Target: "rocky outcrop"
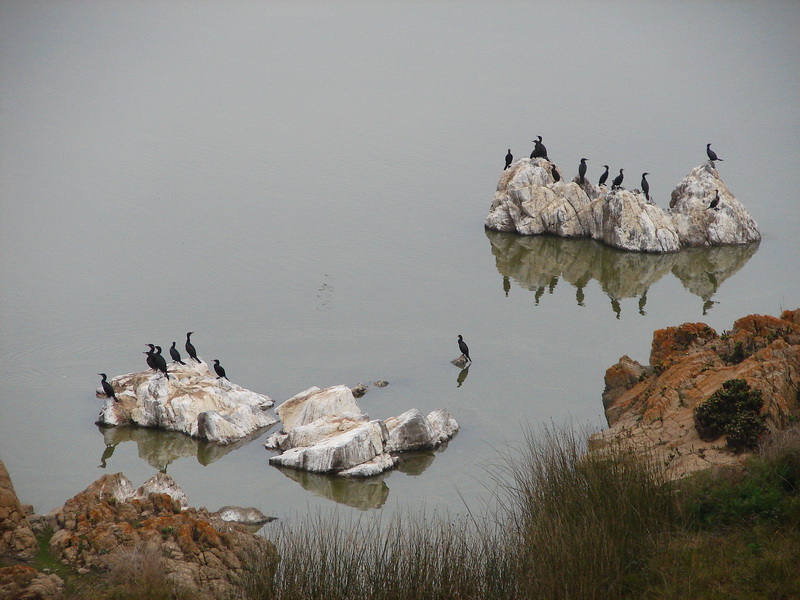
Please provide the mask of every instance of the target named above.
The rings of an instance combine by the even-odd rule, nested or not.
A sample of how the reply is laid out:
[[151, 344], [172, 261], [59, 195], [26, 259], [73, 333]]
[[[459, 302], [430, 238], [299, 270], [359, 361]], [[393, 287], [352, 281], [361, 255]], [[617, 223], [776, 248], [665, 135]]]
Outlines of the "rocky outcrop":
[[[136, 425], [181, 432], [205, 441], [228, 444], [274, 424], [277, 420], [266, 411], [274, 404], [269, 397], [245, 389], [225, 379], [218, 379], [204, 362], [188, 361], [185, 366], [174, 362], [169, 365], [169, 378], [159, 372], [147, 371], [118, 376], [109, 381], [115, 390], [119, 403], [107, 397], [96, 424], [105, 426]], [[102, 397], [102, 388], [97, 394]]]
[[154, 568], [180, 589], [191, 590], [197, 599], [230, 597], [238, 588], [252, 556], [271, 557], [271, 563], [276, 565], [277, 553], [270, 542], [240, 526], [209, 514], [207, 510], [186, 507], [185, 496], [167, 474], [159, 474], [136, 490], [121, 473], [102, 477], [50, 514], [55, 530], [50, 541], [51, 550], [57, 558], [81, 571], [88, 570], [112, 573], [137, 557], [149, 555], [155, 560]]
[[[542, 158], [522, 158], [501, 174], [485, 223], [486, 229], [529, 235], [548, 234], [564, 237], [589, 237], [619, 249], [642, 252], [674, 252], [684, 247], [750, 243], [760, 239], [756, 223], [728, 189], [710, 162], [694, 169], [673, 192], [669, 211], [663, 209], [647, 199], [640, 190], [629, 191], [623, 188], [610, 190], [605, 186], [596, 187], [589, 183], [555, 181], [552, 175], [555, 165]], [[720, 193], [719, 210], [707, 210], [717, 189]]]
[[38, 571], [32, 567], [25, 565], [14, 565], [7, 567], [0, 568], [0, 597], [4, 600], [61, 600], [64, 596], [65, 585], [63, 580], [55, 574], [46, 574]]
[[17, 559], [30, 560], [35, 556], [37, 548], [36, 539], [27, 519], [26, 514], [17, 497], [8, 472], [3, 462], [0, 459], [0, 557], [7, 556]]
[[[683, 246], [708, 246], [741, 244], [760, 241], [761, 237], [757, 224], [745, 208], [728, 189], [714, 166], [714, 162], [708, 162], [697, 167], [681, 181], [672, 193], [670, 204], [670, 212]], [[719, 191], [719, 202], [715, 209], [709, 208], [716, 195]]]
[[656, 458], [670, 464], [676, 477], [714, 465], [738, 464], [743, 457], [726, 449], [724, 439], [708, 442], [701, 440], [694, 423], [694, 410], [730, 379], [743, 379], [753, 388], [760, 391], [764, 399], [763, 415], [767, 427], [772, 430], [783, 429], [800, 415], [800, 309], [783, 312], [780, 317], [750, 315], [735, 322], [733, 329], [720, 335], [704, 323], [691, 323], [656, 331], [653, 337], [649, 366], [644, 366], [626, 356], [607, 371], [603, 401], [609, 428], [591, 437], [590, 443], [595, 449], [616, 441], [651, 452]]
[[458, 424], [446, 411], [438, 410], [425, 417], [415, 409], [386, 421], [372, 420], [362, 412], [349, 388], [342, 385], [323, 389], [311, 388], [286, 401], [275, 410], [283, 422], [283, 430], [270, 436], [265, 444], [268, 449], [281, 450], [282, 454], [270, 458], [270, 464], [321, 473], [330, 473], [343, 476], [356, 477], [373, 476], [397, 465], [397, 453], [411, 450], [435, 448], [454, 436], [458, 429]]

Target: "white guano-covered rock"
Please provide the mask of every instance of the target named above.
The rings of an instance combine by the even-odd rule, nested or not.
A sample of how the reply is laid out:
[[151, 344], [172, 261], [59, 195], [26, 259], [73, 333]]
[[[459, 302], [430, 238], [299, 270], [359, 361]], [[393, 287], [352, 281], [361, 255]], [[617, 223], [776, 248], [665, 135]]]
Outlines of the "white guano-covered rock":
[[279, 455], [270, 458], [270, 463], [315, 472], [323, 472], [342, 471], [362, 464], [384, 453], [384, 444], [388, 435], [384, 424], [378, 420], [365, 423], [353, 429], [322, 439], [314, 445], [292, 448]]
[[[551, 174], [558, 168], [548, 160], [524, 158], [512, 164], [501, 176], [485, 222], [486, 229], [502, 232], [514, 232], [524, 235], [552, 234], [561, 237], [589, 237], [613, 247], [636, 252], [668, 253], [692, 246], [746, 244], [761, 239], [756, 223], [723, 183], [712, 163], [706, 163], [694, 169], [673, 192], [669, 212], [649, 200], [639, 190], [629, 191], [623, 188], [611, 190], [605, 186], [596, 187], [587, 180], [581, 185], [576, 177], [572, 182], [555, 181]], [[708, 210], [708, 206], [718, 189], [720, 193], [720, 210]]]
[[[711, 161], [697, 167], [681, 181], [672, 193], [670, 204], [670, 211], [683, 246], [708, 246], [741, 244], [760, 241], [761, 237], [757, 224], [750, 214], [728, 189]], [[709, 208], [718, 191], [720, 199], [716, 210]]]
[[288, 400], [275, 410], [285, 422], [282, 430], [269, 436], [265, 444], [268, 449], [281, 450], [282, 454], [269, 458], [270, 464], [321, 473], [331, 473], [343, 476], [360, 477], [375, 475], [395, 466], [398, 460], [397, 453], [413, 450], [435, 448], [444, 441], [453, 437], [458, 430], [458, 423], [445, 411], [434, 411], [426, 418], [416, 408], [385, 421], [373, 420], [361, 412], [349, 388], [345, 386], [336, 386], [323, 390], [312, 388]]
[[360, 414], [361, 411], [350, 388], [343, 385], [337, 385], [322, 390], [315, 386], [308, 389], [294, 396], [277, 407], [275, 411], [283, 423], [283, 429], [288, 432], [299, 426], [308, 424], [324, 416], [347, 414]]
[[274, 404], [270, 398], [243, 388], [225, 379], [217, 379], [204, 362], [188, 361], [185, 366], [173, 362], [168, 365], [169, 378], [158, 372], [149, 371], [117, 376], [110, 381], [120, 402], [107, 397], [96, 424], [107, 426], [136, 425], [178, 431], [203, 440], [223, 444], [229, 444], [278, 421], [266, 411]]

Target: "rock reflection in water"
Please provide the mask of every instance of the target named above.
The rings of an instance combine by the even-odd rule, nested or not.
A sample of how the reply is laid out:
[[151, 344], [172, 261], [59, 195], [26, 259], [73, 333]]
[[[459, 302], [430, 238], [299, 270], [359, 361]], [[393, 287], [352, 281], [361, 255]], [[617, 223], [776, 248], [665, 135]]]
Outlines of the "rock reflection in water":
[[136, 443], [139, 457], [159, 471], [166, 472], [167, 466], [179, 458], [196, 457], [198, 462], [203, 465], [211, 464], [233, 450], [248, 444], [263, 432], [259, 431], [232, 444], [224, 445], [203, 442], [182, 433], [135, 427], [105, 427], [101, 426], [97, 428], [102, 433], [105, 449], [101, 457], [100, 468], [106, 468], [106, 463], [112, 457], [115, 447], [121, 443], [132, 441]]
[[[366, 478], [343, 477], [294, 469], [272, 465], [286, 476], [300, 484], [304, 489], [320, 497], [364, 511], [381, 508], [388, 498], [390, 489], [384, 480], [391, 475], [392, 471], [386, 471], [378, 475]], [[446, 442], [434, 451], [417, 451], [400, 453], [396, 470], [409, 476], [419, 476], [433, 463], [437, 452], [442, 452], [447, 446]]]
[[645, 315], [648, 288], [670, 272], [681, 281], [686, 289], [703, 299], [704, 314], [715, 303], [711, 299], [725, 280], [740, 270], [757, 251], [759, 243], [740, 246], [719, 246], [711, 248], [690, 248], [676, 253], [658, 254], [620, 251], [588, 239], [566, 239], [553, 236], [523, 236], [486, 230], [498, 271], [503, 278], [504, 293], [508, 295], [508, 279], [512, 280], [522, 287], [534, 292], [534, 299], [537, 306], [546, 292], [552, 295], [560, 277], [576, 288], [576, 304], [584, 306], [585, 297], [584, 288], [594, 278], [610, 299], [612, 310], [619, 316], [621, 312], [620, 300], [627, 298], [638, 298], [639, 313]]
[[379, 475], [367, 478], [349, 478], [323, 474], [272, 465], [286, 476], [300, 484], [304, 489], [318, 496], [361, 510], [367, 510], [381, 508], [387, 500], [389, 493], [389, 489], [383, 479], [390, 473], [386, 472]]

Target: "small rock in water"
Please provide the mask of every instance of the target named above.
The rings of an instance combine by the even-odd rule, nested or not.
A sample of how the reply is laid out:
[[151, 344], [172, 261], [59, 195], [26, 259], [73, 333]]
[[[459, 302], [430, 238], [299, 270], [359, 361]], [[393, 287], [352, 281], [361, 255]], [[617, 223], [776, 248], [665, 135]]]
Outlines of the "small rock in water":
[[375, 382], [374, 381], [374, 385], [378, 387], [385, 387], [389, 385], [389, 382], [385, 380], [379, 380]]
[[360, 383], [350, 389], [353, 394], [355, 398], [359, 398], [366, 394], [368, 390], [368, 386], [362, 383]]
[[451, 361], [452, 364], [460, 368], [464, 368], [467, 364], [468, 362], [465, 356], [463, 355], [462, 355], [457, 358]]

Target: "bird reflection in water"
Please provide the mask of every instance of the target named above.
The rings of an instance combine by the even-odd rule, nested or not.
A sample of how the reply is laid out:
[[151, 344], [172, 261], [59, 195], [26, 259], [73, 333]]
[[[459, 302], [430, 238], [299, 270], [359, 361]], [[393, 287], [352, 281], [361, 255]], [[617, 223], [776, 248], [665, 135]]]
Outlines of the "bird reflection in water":
[[457, 387], [461, 387], [468, 375], [470, 366], [466, 366], [466, 367], [461, 369], [457, 377]]
[[737, 273], [758, 250], [759, 243], [737, 246], [720, 246], [709, 248], [689, 248], [677, 252], [663, 254], [619, 251], [595, 241], [586, 239], [566, 239], [553, 236], [523, 236], [511, 233], [502, 233], [485, 230], [497, 269], [503, 280], [503, 291], [507, 296], [512, 280], [520, 287], [534, 292], [534, 305], [538, 306], [546, 291], [553, 296], [560, 278], [576, 288], [575, 301], [582, 308], [587, 302], [586, 286], [593, 279], [610, 300], [612, 310], [620, 320], [623, 301], [638, 298], [638, 314], [645, 317], [649, 290], [655, 283], [671, 274], [679, 280], [685, 289], [702, 300], [703, 315], [717, 302], [711, 300], [725, 281]]

